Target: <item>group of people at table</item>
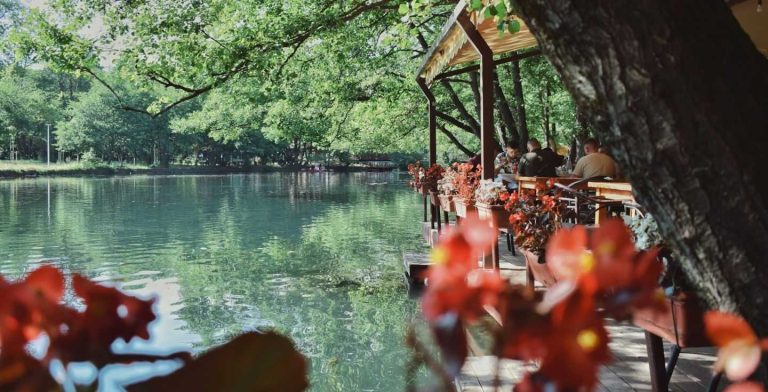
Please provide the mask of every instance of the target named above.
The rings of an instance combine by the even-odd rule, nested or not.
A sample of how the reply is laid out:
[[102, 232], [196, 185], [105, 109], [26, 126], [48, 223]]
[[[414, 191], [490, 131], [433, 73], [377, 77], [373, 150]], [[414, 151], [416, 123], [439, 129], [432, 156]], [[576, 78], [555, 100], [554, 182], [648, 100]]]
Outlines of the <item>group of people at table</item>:
[[[511, 189], [517, 189], [515, 176], [530, 177], [557, 177], [557, 167], [564, 166], [565, 158], [548, 147], [544, 149], [536, 138], [528, 140], [527, 147], [528, 151], [522, 155], [516, 142], [511, 141], [506, 144], [505, 150], [495, 157], [494, 167], [497, 180], [503, 181]], [[596, 139], [591, 138], [584, 142], [584, 151], [585, 155], [578, 160], [570, 175], [571, 177], [584, 178], [604, 177], [611, 178], [619, 178], [619, 171], [615, 161], [607, 154], [602, 151], [600, 145]]]

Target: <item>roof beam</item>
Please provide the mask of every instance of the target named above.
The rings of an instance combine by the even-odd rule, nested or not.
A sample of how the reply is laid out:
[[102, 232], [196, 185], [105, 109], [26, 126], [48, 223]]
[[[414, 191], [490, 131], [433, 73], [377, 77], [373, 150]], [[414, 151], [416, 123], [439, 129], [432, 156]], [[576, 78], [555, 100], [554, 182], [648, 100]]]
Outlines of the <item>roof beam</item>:
[[[541, 51], [538, 49], [535, 50], [512, 54], [512, 55], [500, 58], [494, 61], [495, 66], [507, 63], [521, 60], [527, 58], [542, 55]], [[445, 72], [438, 75], [433, 78], [433, 82], [450, 77], [478, 70], [480, 69], [480, 64], [474, 65], [454, 70]]]

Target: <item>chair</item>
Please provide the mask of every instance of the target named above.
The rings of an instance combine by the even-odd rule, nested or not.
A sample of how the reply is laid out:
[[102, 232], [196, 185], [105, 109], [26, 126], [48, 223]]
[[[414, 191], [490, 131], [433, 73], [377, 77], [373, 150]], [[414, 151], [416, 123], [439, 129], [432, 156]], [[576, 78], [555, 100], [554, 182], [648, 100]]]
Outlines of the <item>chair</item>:
[[624, 206], [623, 201], [600, 198], [594, 196], [583, 190], [587, 183], [591, 181], [605, 180], [608, 177], [594, 177], [583, 179], [567, 185], [555, 182], [554, 186], [562, 191], [571, 195], [573, 197], [565, 197], [561, 196], [559, 200], [567, 202], [568, 204], [567, 208], [574, 211], [573, 223], [578, 224], [594, 224], [594, 216], [597, 211], [603, 208], [609, 208], [613, 207]]

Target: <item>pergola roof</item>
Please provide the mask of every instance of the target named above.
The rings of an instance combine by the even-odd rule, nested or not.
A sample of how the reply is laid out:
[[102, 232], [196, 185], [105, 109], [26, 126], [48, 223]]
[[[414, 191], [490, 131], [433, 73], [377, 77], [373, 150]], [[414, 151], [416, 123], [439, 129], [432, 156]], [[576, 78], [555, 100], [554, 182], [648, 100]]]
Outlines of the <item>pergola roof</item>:
[[731, 10], [743, 29], [750, 37], [757, 48], [764, 56], [768, 57], [768, 9], [761, 12], [757, 12], [755, 3], [752, 1], [739, 1], [731, 6]]
[[[418, 76], [423, 78], [429, 84], [439, 74], [447, 68], [456, 65], [477, 61], [480, 57], [478, 53], [472, 46], [467, 36], [457, 22], [458, 15], [466, 10], [467, 6], [466, 0], [462, 0], [457, 5], [454, 11], [434, 45], [429, 50], [418, 72]], [[485, 18], [479, 13], [471, 13], [470, 18], [473, 24], [494, 54], [502, 54], [538, 46], [535, 38], [521, 19], [514, 17], [509, 19], [519, 21], [521, 27], [520, 31], [513, 34], [506, 32], [500, 35], [496, 22], [493, 18]]]
[[[457, 22], [458, 15], [466, 10], [467, 6], [466, 0], [461, 0], [457, 5], [453, 13], [436, 41], [429, 50], [418, 72], [418, 77], [423, 78], [427, 84], [431, 84], [435, 77], [451, 66], [477, 61], [480, 57], [477, 51], [472, 46], [467, 36]], [[471, 21], [495, 55], [513, 52], [538, 46], [537, 41], [524, 22], [518, 18], [510, 17], [520, 22], [521, 28], [519, 32], [512, 34], [505, 32], [500, 35], [496, 22], [493, 18], [486, 18], [478, 12], [469, 14]], [[753, 1], [737, 0], [726, 0], [738, 21], [761, 53], [768, 57], [768, 12], [756, 12], [756, 6]]]

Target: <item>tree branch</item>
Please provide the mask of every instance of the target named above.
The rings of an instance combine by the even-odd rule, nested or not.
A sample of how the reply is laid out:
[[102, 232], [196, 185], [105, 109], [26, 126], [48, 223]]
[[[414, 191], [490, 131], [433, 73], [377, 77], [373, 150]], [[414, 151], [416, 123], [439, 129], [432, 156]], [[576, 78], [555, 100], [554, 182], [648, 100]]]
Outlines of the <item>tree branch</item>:
[[475, 156], [475, 153], [463, 145], [445, 126], [441, 124], [437, 124], [437, 128], [446, 136], [447, 136], [452, 143], [469, 157]]

